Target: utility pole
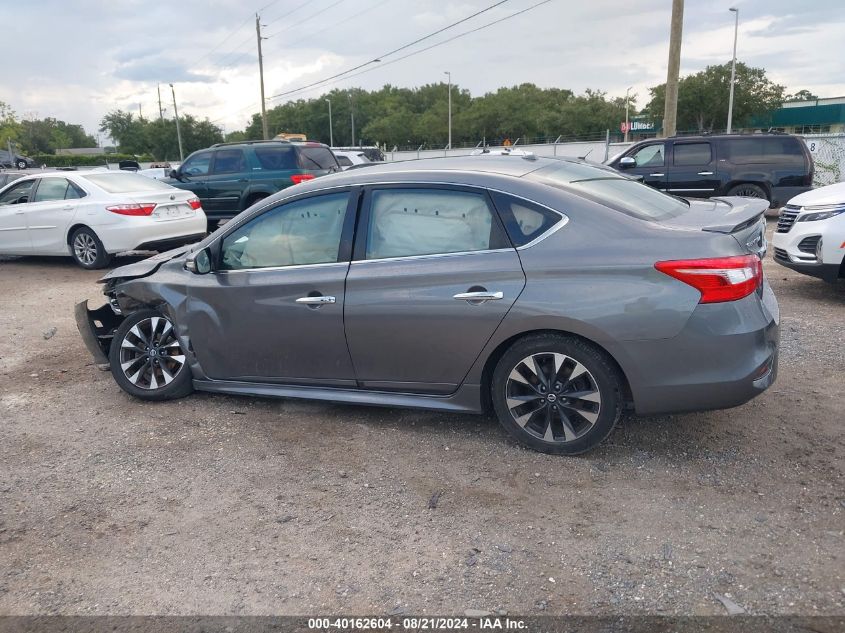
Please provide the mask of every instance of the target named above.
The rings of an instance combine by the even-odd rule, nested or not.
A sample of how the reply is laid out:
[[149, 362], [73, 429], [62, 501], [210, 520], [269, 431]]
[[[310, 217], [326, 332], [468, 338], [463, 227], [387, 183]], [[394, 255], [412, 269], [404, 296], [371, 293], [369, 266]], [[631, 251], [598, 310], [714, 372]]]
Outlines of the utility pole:
[[730, 89], [729, 97], [728, 114], [727, 127], [726, 134], [732, 134], [732, 117], [734, 96], [736, 61], [736, 55], [738, 28], [738, 21], [739, 9], [732, 7], [728, 10], [735, 13], [735, 27], [732, 64], [731, 68]]
[[628, 87], [626, 91], [625, 106], [625, 121], [624, 142], [628, 143], [629, 133], [629, 94], [632, 87]]
[[162, 105], [160, 88], [160, 84], [157, 84], [158, 100], [159, 110], [160, 116], [160, 120], [163, 120], [163, 109]]
[[261, 110], [262, 122], [263, 139], [268, 141], [269, 137], [266, 110], [264, 80], [263, 67], [262, 42], [260, 18], [259, 14], [256, 12], [256, 29], [259, 67], [260, 81]]
[[329, 123], [330, 143], [330, 147], [334, 147], [333, 138], [332, 112], [331, 104], [331, 100], [327, 98], [324, 100], [328, 103]]
[[684, 4], [684, 0], [673, 0], [672, 7], [670, 40], [664, 111], [664, 124], [663, 137], [673, 137], [677, 131], [677, 110], [680, 61]]
[[177, 135], [179, 150], [180, 162], [184, 161], [184, 156], [182, 140], [179, 121], [177, 104], [176, 101], [174, 85], [170, 83], [172, 94], [176, 124]]
[[349, 91], [348, 96], [350, 104], [351, 129], [352, 141], [352, 147], [355, 147], [356, 143], [355, 142], [355, 134], [354, 111], [354, 104], [352, 95]]
[[142, 105], [143, 104], [139, 103], [139, 120], [143, 122]]
[[448, 77], [448, 145], [448, 149], [452, 149], [452, 115], [451, 72], [449, 71], [443, 71]]

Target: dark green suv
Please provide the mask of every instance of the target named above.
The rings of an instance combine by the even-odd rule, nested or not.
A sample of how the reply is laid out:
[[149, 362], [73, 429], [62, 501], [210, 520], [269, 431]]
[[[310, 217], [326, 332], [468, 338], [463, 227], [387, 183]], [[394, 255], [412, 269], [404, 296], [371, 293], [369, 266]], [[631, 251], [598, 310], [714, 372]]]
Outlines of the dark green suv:
[[314, 142], [256, 141], [217, 144], [209, 148], [194, 152], [164, 181], [175, 187], [194, 192], [200, 200], [209, 222], [209, 228], [213, 228], [220, 220], [230, 219], [259, 200], [292, 185], [340, 170], [337, 160], [327, 145]]

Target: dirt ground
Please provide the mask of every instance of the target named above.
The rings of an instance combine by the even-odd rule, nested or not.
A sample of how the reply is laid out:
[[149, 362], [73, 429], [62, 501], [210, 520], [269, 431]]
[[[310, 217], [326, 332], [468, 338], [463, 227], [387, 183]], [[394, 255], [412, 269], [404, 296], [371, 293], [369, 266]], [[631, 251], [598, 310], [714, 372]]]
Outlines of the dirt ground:
[[[726, 614], [721, 596], [754, 614], [832, 615], [845, 613], [845, 502], [844, 461], [845, 284], [833, 286], [782, 268], [767, 257], [765, 267], [782, 310], [782, 349], [779, 381], [756, 401], [729, 411], [626, 420], [603, 446], [583, 458], [540, 455], [515, 445], [492, 419], [474, 416], [198, 394], [172, 403], [148, 405], [120, 392], [110, 374], [96, 370], [74, 327], [72, 304], [85, 297], [99, 300], [98, 273], [79, 270], [68, 260], [5, 258], [0, 271], [0, 614], [462, 614], [468, 609], [505, 610], [512, 614]], [[435, 510], [428, 505], [435, 493], [441, 493]]]

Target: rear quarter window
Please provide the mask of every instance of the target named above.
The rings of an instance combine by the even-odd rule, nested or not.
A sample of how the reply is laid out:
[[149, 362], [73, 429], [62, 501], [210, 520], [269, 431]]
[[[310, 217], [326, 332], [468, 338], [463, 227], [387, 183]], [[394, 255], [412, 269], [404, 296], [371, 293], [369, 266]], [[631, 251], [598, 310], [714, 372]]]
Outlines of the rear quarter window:
[[304, 169], [319, 169], [324, 170], [335, 169], [339, 166], [333, 153], [329, 149], [322, 147], [300, 147], [300, 167]]
[[734, 164], [796, 163], [804, 163], [804, 155], [798, 139], [787, 136], [782, 137], [773, 137], [738, 139], [727, 139], [722, 141], [720, 149], [721, 157]]

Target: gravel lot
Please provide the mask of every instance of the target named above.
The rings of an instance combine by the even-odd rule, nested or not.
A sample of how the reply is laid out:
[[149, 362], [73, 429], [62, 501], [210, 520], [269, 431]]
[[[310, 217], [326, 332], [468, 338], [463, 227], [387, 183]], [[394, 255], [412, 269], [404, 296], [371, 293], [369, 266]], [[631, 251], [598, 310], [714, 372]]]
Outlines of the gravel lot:
[[845, 285], [831, 286], [766, 261], [766, 270], [783, 310], [780, 379], [767, 393], [745, 406], [727, 411], [627, 420], [600, 449], [577, 459], [536, 454], [513, 444], [492, 418], [199, 394], [168, 404], [141, 403], [120, 392], [109, 374], [96, 370], [76, 331], [71, 306], [85, 296], [99, 301], [98, 273], [79, 270], [68, 260], [5, 258], [0, 269], [0, 614], [463, 614], [468, 608], [519, 614], [726, 614], [720, 596], [754, 614], [845, 614], [845, 488], [843, 478], [843, 372], [845, 368]]

